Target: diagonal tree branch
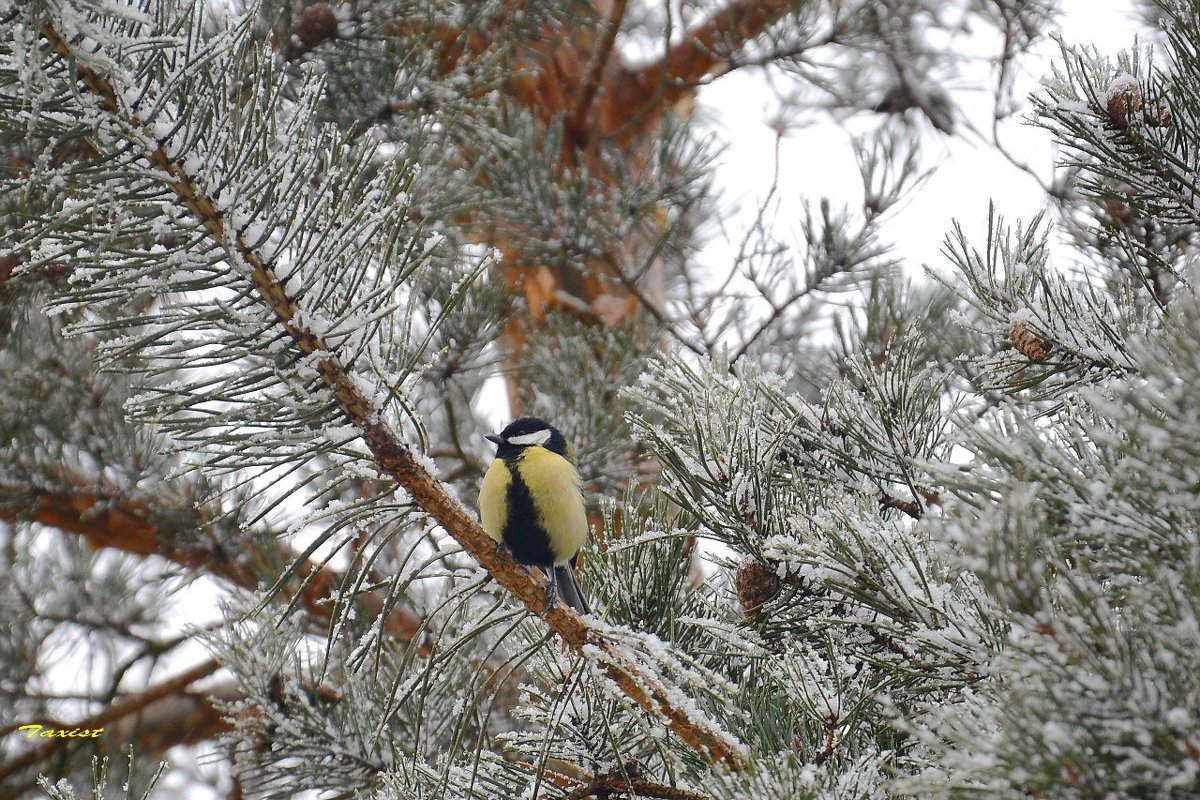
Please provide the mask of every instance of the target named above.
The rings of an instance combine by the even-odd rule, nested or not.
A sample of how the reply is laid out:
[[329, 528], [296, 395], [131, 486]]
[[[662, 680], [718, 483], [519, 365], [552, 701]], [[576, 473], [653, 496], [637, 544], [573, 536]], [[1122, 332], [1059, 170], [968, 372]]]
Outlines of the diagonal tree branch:
[[[139, 154], [163, 175], [164, 182], [216, 243], [224, 248], [250, 281], [256, 294], [298, 350], [309, 358], [344, 419], [359, 431], [378, 468], [392, 477], [432, 519], [442, 526], [483, 568], [531, 610], [540, 613], [547, 608], [546, 586], [492, 541], [472, 514], [429, 473], [347, 368], [340, 354], [316, 332], [302, 323], [304, 316], [271, 263], [238, 232], [231, 229], [215, 202], [170, 155], [162, 144]], [[575, 612], [557, 603], [542, 616], [572, 649], [594, 663], [647, 714], [659, 719], [700, 756], [737, 770], [748, 764], [741, 745], [698, 713], [692, 711], [652, 673], [645, 671], [625, 649], [608, 641]], [[103, 109], [130, 129], [140, 129], [142, 121], [124, 112], [112, 83], [89, 66], [76, 65], [76, 74], [83, 90], [95, 96]], [[69, 63], [75, 61], [70, 44], [48, 23], [40, 30], [55, 52]], [[127, 142], [132, 147], [147, 147], [156, 140], [149, 135]]]
[[[0, 519], [11, 522], [35, 521], [68, 533], [84, 536], [94, 547], [106, 547], [141, 556], [159, 556], [181, 566], [223, 579], [241, 588], [255, 591], [260, 585], [262, 574], [254, 568], [255, 558], [232, 558], [217, 545], [217, 537], [210, 537], [214, 543], [211, 547], [170, 545], [170, 537], [152, 521], [166, 510], [147, 501], [123, 495], [114, 497], [81, 476], [67, 476], [66, 482], [79, 488], [72, 492], [52, 491], [31, 486], [0, 482], [0, 494], [28, 498], [24, 505], [0, 504]], [[299, 603], [313, 621], [325, 624], [332, 618], [333, 610], [328, 600], [344, 582], [344, 575], [337, 570], [308, 560], [297, 569]], [[392, 607], [382, 625], [387, 633], [405, 642], [412, 642], [420, 629], [423, 620], [405, 609]], [[273, 551], [254, 554], [260, 564], [290, 564], [296, 555], [281, 541], [269, 537]], [[383, 611], [385, 600], [374, 593], [366, 593], [357, 598], [365, 611], [374, 615]], [[198, 530], [206, 530], [207, 525], [197, 509], [168, 509], [192, 515]]]

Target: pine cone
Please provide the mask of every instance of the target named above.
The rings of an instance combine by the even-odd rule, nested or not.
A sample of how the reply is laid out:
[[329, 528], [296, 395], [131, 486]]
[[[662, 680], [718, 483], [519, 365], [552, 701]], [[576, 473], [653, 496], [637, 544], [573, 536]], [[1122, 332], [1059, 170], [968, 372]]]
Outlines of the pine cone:
[[1049, 350], [1049, 346], [1032, 332], [1024, 322], [1014, 322], [1011, 327], [1010, 338], [1018, 352], [1035, 362], [1040, 362], [1045, 359]]
[[1140, 86], [1132, 76], [1122, 75], [1112, 81], [1107, 92], [1107, 108], [1110, 120], [1118, 129], [1125, 129], [1129, 127], [1130, 121], [1130, 115], [1139, 113], [1143, 107], [1143, 98]]
[[749, 560], [740, 565], [735, 574], [735, 586], [739, 604], [744, 612], [751, 613], [775, 597], [779, 590], [780, 581], [774, 570], [759, 561]]
[[1173, 117], [1168, 107], [1163, 103], [1159, 101], [1154, 101], [1146, 105], [1144, 113], [1144, 120], [1147, 126], [1152, 127], [1171, 127], [1173, 123]]
[[337, 16], [331, 6], [325, 3], [318, 3], [305, 9], [293, 27], [292, 34], [302, 46], [305, 52], [311, 50], [323, 42], [336, 38], [338, 26]]

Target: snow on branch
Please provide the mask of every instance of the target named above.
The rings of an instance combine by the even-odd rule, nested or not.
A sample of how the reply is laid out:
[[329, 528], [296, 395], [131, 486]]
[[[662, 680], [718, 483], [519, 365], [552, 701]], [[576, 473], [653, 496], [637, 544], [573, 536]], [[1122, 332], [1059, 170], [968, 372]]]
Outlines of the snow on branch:
[[[101, 110], [105, 144], [150, 164], [139, 188], [166, 187], [169, 202], [187, 213], [173, 218], [197, 221], [204, 241], [192, 239], [192, 248], [212, 250], [207, 283], [201, 278], [196, 288], [222, 288], [233, 296], [191, 319], [179, 308], [166, 326], [173, 334], [208, 325], [232, 325], [225, 346], [245, 352], [255, 347], [277, 348], [280, 338], [295, 355], [293, 368], [257, 368], [302, 397], [318, 385], [330, 403], [330, 420], [343, 444], [362, 441], [377, 472], [390, 477], [504, 587], [537, 613], [546, 607], [546, 588], [491, 541], [473, 516], [428, 468], [426, 460], [406, 442], [384, 406], [398, 390], [382, 391], [354, 368], [358, 355], [372, 355], [367, 335], [382, 335], [376, 320], [398, 310], [391, 296], [421, 264], [426, 251], [398, 238], [413, 231], [397, 223], [389, 231], [387, 212], [354, 218], [351, 211], [401, 197], [403, 174], [373, 173], [371, 161], [331, 139], [325, 157], [284, 145], [272, 153], [264, 137], [281, 132], [251, 121], [250, 134], [261, 137], [266, 160], [239, 187], [216, 173], [218, 161], [205, 161], [205, 149], [244, 160], [244, 167], [254, 167], [254, 144], [226, 143], [220, 125], [206, 127], [175, 114], [168, 97], [155, 97], [158, 115], [140, 116], [139, 103], [156, 93], [138, 83], [140, 76], [92, 52], [80, 53], [74, 38], [49, 21], [41, 26], [41, 35], [74, 72], [80, 89]], [[594, 661], [616, 687], [703, 757], [738, 769], [746, 763], [743, 748], [646, 668], [641, 660], [569, 609], [556, 605], [543, 616], [568, 646]], [[229, 102], [228, 113], [254, 113], [214, 85], [220, 77], [205, 70], [203, 62], [170, 75], [176, 92], [191, 81]], [[165, 295], [172, 289], [173, 260], [161, 259], [143, 288]], [[153, 337], [125, 341], [126, 356], [163, 345], [162, 329]], [[206, 425], [246, 425], [247, 419], [235, 416], [191, 423], [193, 437], [204, 438]], [[97, 269], [87, 276], [108, 292], [129, 275], [112, 278]], [[288, 204], [296, 195], [315, 198], [309, 206]], [[186, 404], [165, 407], [168, 414], [197, 409]], [[307, 282], [293, 280], [306, 265], [313, 265]], [[215, 270], [222, 263], [233, 267], [232, 275]], [[165, 47], [162, 61], [180, 56]], [[296, 114], [304, 114], [306, 99], [302, 94]], [[195, 382], [176, 394], [203, 389]], [[200, 41], [185, 35], [189, 47], [200, 47]], [[379, 263], [389, 258], [400, 259], [400, 266]], [[354, 301], [367, 300], [366, 314]], [[354, 191], [348, 202], [340, 194]]]

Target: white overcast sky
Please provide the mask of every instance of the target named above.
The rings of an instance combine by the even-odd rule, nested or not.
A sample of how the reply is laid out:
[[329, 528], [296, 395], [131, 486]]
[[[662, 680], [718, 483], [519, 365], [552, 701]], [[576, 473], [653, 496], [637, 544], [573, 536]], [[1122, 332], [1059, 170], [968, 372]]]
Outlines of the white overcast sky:
[[[912, 274], [926, 264], [944, 272], [948, 265], [939, 251], [954, 218], [960, 221], [970, 237], [983, 232], [990, 200], [1009, 221], [1027, 220], [1046, 206], [1044, 192], [1033, 178], [1015, 168], [961, 123], [952, 138], [937, 133], [923, 120], [919, 123], [924, 165], [938, 167], [930, 179], [909, 196], [905, 204], [891, 211], [882, 232]], [[760, 200], [767, 194], [772, 179], [775, 135], [767, 121], [777, 107], [760, 71], [728, 75], [701, 91], [700, 110], [704, 123], [724, 145], [714, 176], [723, 193], [722, 220], [731, 237], [739, 236], [749, 225]], [[828, 196], [836, 205], [861, 203], [861, 182], [848, 141], [879, 123], [863, 116], [842, 127], [829, 121], [793, 130], [782, 142], [780, 156], [779, 214], [772, 218], [783, 241], [794, 241], [788, 231], [802, 215], [801, 200]], [[1091, 44], [1108, 57], [1132, 46], [1138, 25], [1128, 0], [1063, 0], [1059, 31], [1066, 43]], [[964, 78], [950, 85], [959, 112], [985, 133], [990, 131], [992, 99], [985, 53], [996, 53], [999, 42], [979, 40], [981, 60], [968, 66]], [[1023, 114], [1014, 117], [1002, 128], [1002, 141], [1049, 183], [1055, 158], [1048, 133], [1022, 122]], [[1047, 37], [1038, 44], [1038, 58], [1024, 59], [1016, 93], [1023, 99], [1036, 90], [1058, 53], [1057, 44]], [[703, 262], [719, 272], [730, 263], [738, 241], [714, 241], [702, 253]]]

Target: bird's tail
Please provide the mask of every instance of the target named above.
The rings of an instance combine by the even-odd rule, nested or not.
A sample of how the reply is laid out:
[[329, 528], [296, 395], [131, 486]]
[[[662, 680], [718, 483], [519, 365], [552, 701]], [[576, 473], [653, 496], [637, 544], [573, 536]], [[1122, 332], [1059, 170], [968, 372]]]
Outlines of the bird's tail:
[[582, 614], [591, 614], [591, 609], [583, 597], [572, 564], [568, 563], [554, 566], [554, 579], [557, 586], [559, 595], [565, 604]]

